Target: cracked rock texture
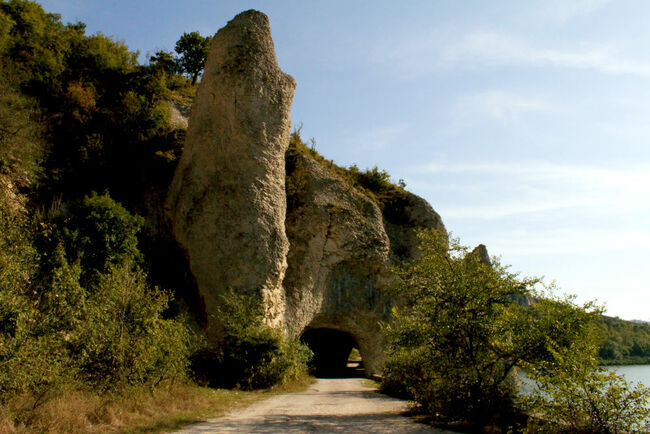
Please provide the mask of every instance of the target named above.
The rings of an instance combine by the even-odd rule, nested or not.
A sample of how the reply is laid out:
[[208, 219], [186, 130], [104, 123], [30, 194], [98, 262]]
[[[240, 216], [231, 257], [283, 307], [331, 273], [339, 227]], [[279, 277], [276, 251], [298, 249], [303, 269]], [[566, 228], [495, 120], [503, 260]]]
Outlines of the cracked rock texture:
[[301, 188], [287, 214], [287, 232], [291, 246], [288, 258], [288, 268], [284, 283], [287, 306], [287, 326], [290, 334], [299, 335], [307, 328], [332, 328], [348, 332], [356, 339], [367, 373], [379, 373], [383, 362], [383, 338], [379, 328], [379, 321], [386, 321], [392, 307], [391, 299], [385, 295], [385, 289], [392, 282], [387, 267], [398, 260], [409, 260], [417, 254], [416, 228], [445, 229], [439, 216], [426, 201], [409, 193], [400, 214], [399, 224], [390, 222], [391, 218], [383, 213], [376, 202], [322, 165], [308, 154], [296, 152], [291, 158], [292, 176], [300, 179]]
[[284, 156], [289, 140], [291, 102], [296, 84], [292, 77], [282, 72], [277, 63], [267, 16], [257, 11], [247, 11], [238, 15], [215, 35], [190, 117], [185, 147], [170, 189], [166, 205], [174, 236], [189, 259], [190, 267], [207, 312], [209, 333], [218, 335], [218, 320], [210, 316], [218, 300], [218, 295], [230, 287], [238, 291], [261, 294], [264, 301], [266, 320], [273, 325], [282, 324], [284, 299], [281, 286], [286, 268], [286, 257], [289, 246], [284, 230], [286, 201], [284, 184], [285, 172]]
[[[420, 228], [445, 229], [439, 216], [423, 198], [401, 191], [397, 204], [383, 205], [371, 194], [355, 187], [339, 173], [307, 150], [289, 149], [290, 110], [295, 84], [277, 65], [267, 17], [257, 11], [247, 11], [237, 16], [218, 32], [213, 40], [204, 75], [191, 111], [185, 146], [167, 198], [166, 211], [175, 238], [187, 257], [205, 312], [209, 336], [219, 339], [219, 319], [213, 315], [220, 295], [230, 288], [249, 294], [261, 293], [267, 323], [281, 327], [290, 336], [301, 336], [307, 329], [330, 328], [350, 333], [358, 345], [368, 374], [380, 372], [383, 359], [383, 342], [378, 323], [388, 319], [393, 304], [385, 289], [391, 282], [388, 266], [418, 255], [416, 231]], [[285, 174], [291, 178], [289, 207], [285, 190]]]

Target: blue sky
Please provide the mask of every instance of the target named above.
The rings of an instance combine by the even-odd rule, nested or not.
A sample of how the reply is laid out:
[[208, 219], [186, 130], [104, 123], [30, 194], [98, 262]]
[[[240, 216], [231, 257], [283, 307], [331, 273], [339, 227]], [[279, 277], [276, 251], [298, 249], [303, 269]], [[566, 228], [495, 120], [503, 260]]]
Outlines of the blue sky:
[[171, 50], [182, 32], [197, 30], [204, 35], [213, 34], [241, 10], [254, 8], [269, 14], [279, 64], [298, 81], [292, 113], [293, 123], [303, 123], [303, 138], [315, 138], [318, 151], [340, 164], [387, 168], [395, 180], [404, 178], [408, 189], [426, 198], [441, 215], [447, 227], [467, 245], [483, 243], [515, 271], [556, 281], [559, 287], [584, 301], [594, 299], [606, 304], [608, 314], [627, 319], [650, 319], [650, 79], [650, 2], [594, 0], [500, 1], [288, 1], [42, 0], [46, 11], [61, 13], [64, 21], [82, 20], [91, 34], [98, 31], [123, 41], [145, 56], [161, 49]]

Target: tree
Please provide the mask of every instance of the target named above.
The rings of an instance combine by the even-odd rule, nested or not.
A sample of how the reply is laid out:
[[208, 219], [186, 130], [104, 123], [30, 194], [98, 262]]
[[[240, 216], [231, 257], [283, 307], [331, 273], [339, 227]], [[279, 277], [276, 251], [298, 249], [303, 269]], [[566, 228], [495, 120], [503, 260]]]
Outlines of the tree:
[[197, 32], [184, 33], [176, 43], [175, 50], [180, 56], [177, 60], [179, 69], [189, 75], [192, 80], [191, 84], [194, 85], [203, 68], [204, 68], [212, 38], [210, 37], [203, 37]]
[[384, 388], [412, 397], [426, 412], [446, 421], [464, 421], [480, 427], [511, 420], [517, 411], [517, 386], [516, 367], [554, 360], [549, 341], [557, 348], [568, 348], [584, 339], [597, 310], [590, 305], [578, 306], [569, 299], [539, 298], [532, 306], [524, 307], [515, 302], [517, 296], [532, 296], [539, 279], [524, 279], [510, 272], [495, 259], [490, 263], [461, 245], [458, 240], [438, 231], [424, 231], [419, 234], [422, 254], [419, 258], [395, 269], [398, 280], [394, 290], [403, 304], [395, 309], [393, 322], [385, 328], [389, 343], [389, 358], [384, 378]]
[[161, 70], [169, 74], [175, 73], [177, 70], [177, 66], [176, 61], [171, 53], [163, 50], [162, 50], [155, 53], [155, 55], [151, 56], [149, 60], [151, 65], [157, 70]]
[[308, 374], [307, 366], [313, 352], [296, 337], [287, 339], [280, 330], [264, 323], [261, 297], [239, 293], [229, 288], [225, 293], [219, 296], [219, 302], [217, 310], [214, 314], [221, 322], [223, 334], [218, 341], [207, 345], [192, 356], [192, 367], [196, 380], [201, 384], [207, 384], [213, 387], [235, 388], [249, 390], [269, 387], [299, 378]]
[[596, 356], [597, 350], [596, 339], [589, 339], [567, 348], [558, 348], [549, 341], [549, 347], [554, 357], [550, 361], [528, 367], [528, 375], [534, 382], [536, 386], [532, 394], [525, 397], [524, 401], [531, 413], [544, 416], [537, 418], [530, 418], [528, 426], [531, 432], [623, 433], [638, 432], [648, 432], [649, 428], [650, 409], [648, 405], [650, 394], [650, 389], [640, 384], [632, 385], [622, 376], [598, 366]]
[[138, 247], [138, 240], [137, 236], [144, 223], [142, 217], [130, 214], [122, 205], [115, 201], [107, 194], [99, 195], [93, 193], [71, 207], [72, 215], [60, 223], [61, 235], [69, 257], [80, 263], [82, 270], [80, 282], [85, 286], [90, 283], [96, 283], [101, 274], [108, 272], [112, 266], [117, 266], [129, 260], [137, 264], [141, 262], [142, 257]]

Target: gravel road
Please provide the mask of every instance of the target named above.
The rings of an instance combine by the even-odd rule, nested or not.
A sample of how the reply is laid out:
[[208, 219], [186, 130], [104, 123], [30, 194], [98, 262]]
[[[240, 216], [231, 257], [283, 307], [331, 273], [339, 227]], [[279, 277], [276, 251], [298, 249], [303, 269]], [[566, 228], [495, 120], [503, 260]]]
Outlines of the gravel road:
[[356, 378], [343, 378], [341, 379], [320, 379], [306, 391], [301, 393], [278, 395], [257, 403], [245, 409], [236, 411], [226, 416], [191, 425], [178, 433], [290, 433], [316, 432], [321, 433], [439, 433], [444, 432], [413, 421], [401, 414], [407, 407], [406, 402], [379, 394], [362, 379]]

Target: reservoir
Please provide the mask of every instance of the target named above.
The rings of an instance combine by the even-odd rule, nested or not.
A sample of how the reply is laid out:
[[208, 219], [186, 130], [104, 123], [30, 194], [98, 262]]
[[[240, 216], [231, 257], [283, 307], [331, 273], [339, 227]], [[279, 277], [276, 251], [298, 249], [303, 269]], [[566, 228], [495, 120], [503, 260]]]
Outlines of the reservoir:
[[650, 365], [628, 365], [626, 366], [615, 366], [607, 367], [607, 369], [615, 372], [620, 375], [624, 376], [628, 382], [635, 383], [642, 383], [645, 387], [650, 387]]
[[[645, 386], [650, 388], [650, 365], [625, 365], [621, 366], [606, 366], [605, 370], [613, 371], [625, 378], [628, 383], [633, 387], [636, 383], [640, 383]], [[532, 386], [531, 381], [526, 375], [524, 371], [519, 371], [519, 377], [521, 381], [521, 393], [526, 394], [532, 393], [533, 386]]]

